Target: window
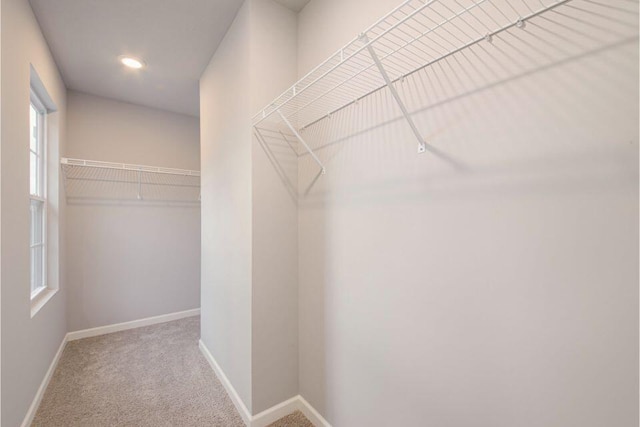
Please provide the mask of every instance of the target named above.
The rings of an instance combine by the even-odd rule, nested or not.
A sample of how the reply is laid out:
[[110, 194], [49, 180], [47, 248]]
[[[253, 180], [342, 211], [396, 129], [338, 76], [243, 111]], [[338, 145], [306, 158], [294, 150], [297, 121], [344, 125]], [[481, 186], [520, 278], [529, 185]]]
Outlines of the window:
[[46, 267], [47, 259], [46, 231], [47, 215], [46, 182], [46, 143], [45, 139], [46, 131], [46, 109], [38, 97], [32, 91], [30, 107], [30, 141], [29, 146], [30, 154], [30, 282], [31, 298], [33, 299], [41, 293], [47, 286], [47, 271]]

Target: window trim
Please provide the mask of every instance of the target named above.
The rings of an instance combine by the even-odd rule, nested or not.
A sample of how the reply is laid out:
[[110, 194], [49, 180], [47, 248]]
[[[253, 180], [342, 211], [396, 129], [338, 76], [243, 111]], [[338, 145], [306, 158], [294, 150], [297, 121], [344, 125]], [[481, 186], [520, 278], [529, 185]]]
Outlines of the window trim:
[[47, 109], [42, 101], [32, 88], [30, 92], [30, 109], [32, 105], [37, 114], [38, 145], [37, 149], [39, 153], [34, 153], [29, 142], [29, 153], [33, 153], [37, 156], [38, 164], [38, 174], [36, 188], [36, 194], [31, 194], [31, 185], [29, 189], [29, 203], [30, 209], [32, 201], [36, 201], [42, 204], [42, 242], [32, 246], [30, 238], [29, 244], [30, 268], [31, 275], [31, 265], [34, 247], [42, 247], [41, 285], [31, 290], [32, 277], [30, 277], [30, 298], [32, 305], [38, 303], [38, 310], [46, 301], [39, 304], [40, 300], [44, 299], [45, 291], [51, 291], [48, 285], [48, 203], [47, 199], [48, 193], [48, 171], [47, 164], [48, 160], [47, 139], [47, 122], [46, 117], [48, 113]]
[[[29, 293], [30, 302], [31, 310], [31, 318], [34, 318], [37, 314], [60, 289], [60, 254], [58, 242], [60, 238], [60, 223], [57, 215], [48, 215], [60, 207], [60, 171], [58, 165], [60, 142], [60, 117], [57, 113], [58, 109], [41, 78], [32, 64], [30, 64], [30, 101], [42, 113], [43, 161], [43, 171], [42, 192], [36, 196], [44, 199], [44, 222], [43, 237], [46, 247], [43, 257], [43, 279], [44, 287], [31, 298], [30, 282], [24, 290], [25, 294]], [[29, 204], [34, 203], [29, 199]], [[27, 242], [31, 243], [30, 237]]]

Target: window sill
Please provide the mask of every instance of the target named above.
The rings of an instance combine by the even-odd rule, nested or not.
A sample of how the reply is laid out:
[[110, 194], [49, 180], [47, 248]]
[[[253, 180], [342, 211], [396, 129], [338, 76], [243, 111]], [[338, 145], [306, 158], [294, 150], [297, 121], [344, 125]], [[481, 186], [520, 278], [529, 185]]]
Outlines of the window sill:
[[47, 288], [38, 293], [31, 301], [31, 318], [33, 318], [44, 305], [56, 294], [58, 290], [56, 289]]

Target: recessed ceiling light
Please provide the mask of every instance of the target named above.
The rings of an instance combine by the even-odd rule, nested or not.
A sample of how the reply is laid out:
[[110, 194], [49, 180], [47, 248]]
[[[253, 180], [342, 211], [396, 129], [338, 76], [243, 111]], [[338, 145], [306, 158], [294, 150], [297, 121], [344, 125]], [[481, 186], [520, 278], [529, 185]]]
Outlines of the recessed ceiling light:
[[145, 64], [143, 60], [128, 56], [123, 56], [119, 57], [119, 59], [122, 64], [130, 68], [136, 69], [140, 69], [144, 67], [146, 65]]

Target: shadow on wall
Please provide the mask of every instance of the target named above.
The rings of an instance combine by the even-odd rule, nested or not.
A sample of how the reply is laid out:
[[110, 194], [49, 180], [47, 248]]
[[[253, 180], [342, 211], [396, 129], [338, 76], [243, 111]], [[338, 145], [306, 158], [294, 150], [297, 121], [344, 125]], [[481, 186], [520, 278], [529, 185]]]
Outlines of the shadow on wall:
[[[336, 236], [355, 224], [344, 218], [364, 212], [358, 208], [371, 207], [380, 218], [380, 210], [401, 204], [408, 210], [430, 203], [432, 207], [460, 200], [524, 199], [529, 195], [556, 196], [637, 191], [638, 155], [638, 3], [621, 1], [592, 2], [588, 12], [564, 9], [528, 20], [525, 28], [513, 28], [493, 37], [492, 41], [478, 44], [446, 57], [394, 84], [416, 124], [434, 151], [417, 154], [417, 142], [386, 87], [351, 105], [304, 128], [302, 136], [325, 165], [327, 174], [322, 175], [319, 167], [286, 127], [260, 124], [258, 139], [292, 198], [299, 204], [299, 232], [300, 308], [310, 312], [300, 317], [301, 393], [333, 423], [338, 410], [330, 406], [345, 390], [335, 390], [341, 374], [353, 380], [354, 372], [339, 372], [345, 348], [355, 345], [345, 341], [341, 330], [348, 329], [371, 314], [363, 308], [343, 306], [358, 290], [340, 288], [339, 284], [367, 282], [367, 278], [349, 276], [355, 271], [339, 263], [342, 254], [330, 252], [346, 245]], [[348, 311], [352, 324], [337, 324], [335, 312]], [[289, 167], [292, 157], [298, 164], [297, 188]], [[453, 49], [458, 45], [447, 39], [426, 40]], [[381, 330], [376, 345], [385, 335], [385, 325], [380, 325]], [[370, 357], [385, 353], [379, 347]], [[382, 360], [378, 366], [390, 365]], [[311, 383], [316, 389], [304, 388]], [[368, 270], [379, 273], [379, 267]]]
[[[419, 129], [423, 131], [430, 151], [417, 157], [429, 157], [422, 165], [431, 171], [426, 175], [421, 171], [417, 173], [431, 182], [460, 182], [465, 176], [472, 175], [474, 180], [487, 171], [524, 175], [528, 163], [536, 170], [541, 162], [549, 162], [546, 169], [553, 168], [554, 159], [520, 144], [542, 130], [536, 128], [540, 114], [555, 114], [558, 128], [575, 125], [577, 133], [584, 123], [570, 123], [576, 112], [594, 107], [581, 102], [571, 103], [572, 91], [592, 87], [594, 104], [598, 104], [599, 95], [627, 97], [628, 81], [611, 79], [613, 75], [627, 76], [637, 74], [637, 12], [612, 5], [591, 10], [585, 19], [561, 12], [528, 20], [525, 29], [513, 28], [494, 37], [491, 42], [477, 44], [445, 58], [397, 82], [395, 86]], [[352, 190], [344, 195], [350, 199], [370, 191], [385, 191], [398, 195], [415, 186], [408, 182], [390, 182], [384, 171], [390, 161], [401, 162], [415, 156], [417, 144], [388, 89], [382, 88], [364, 99], [301, 129], [301, 135], [328, 168], [325, 179], [343, 183], [342, 168], [354, 155], [366, 160], [367, 170], [358, 173], [346, 172], [347, 176], [357, 176], [356, 186], [369, 182], [370, 188], [360, 187], [354, 195], [352, 185], [343, 186]], [[327, 196], [320, 168], [284, 123], [277, 126], [264, 125], [253, 131], [292, 198], [311, 204]], [[577, 136], [567, 143], [565, 156], [600, 162], [607, 153], [591, 151], [595, 148], [578, 142], [581, 138]], [[497, 114], [492, 115], [492, 108], [506, 106], [523, 118], [526, 128], [514, 129]], [[299, 189], [291, 177], [296, 170], [288, 166], [296, 157], [299, 161]], [[598, 94], [597, 90], [604, 87], [597, 81], [607, 81], [617, 92]], [[465, 160], [469, 151], [482, 152], [483, 162]], [[477, 135], [482, 147], [456, 135]], [[489, 132], [493, 134], [489, 146], [482, 136]], [[539, 144], [553, 144], [558, 142], [547, 137]], [[360, 179], [362, 175], [381, 178], [374, 181]], [[558, 158], [555, 148], [553, 155], [560, 165], [567, 159]], [[446, 184], [445, 193], [451, 194], [452, 187]], [[508, 152], [522, 154], [513, 159]], [[457, 45], [449, 40], [450, 50]], [[565, 186], [567, 177], [559, 176]], [[502, 184], [509, 185], [509, 180], [501, 180]], [[433, 40], [441, 44], [445, 40]], [[422, 193], [424, 181], [419, 187]]]

